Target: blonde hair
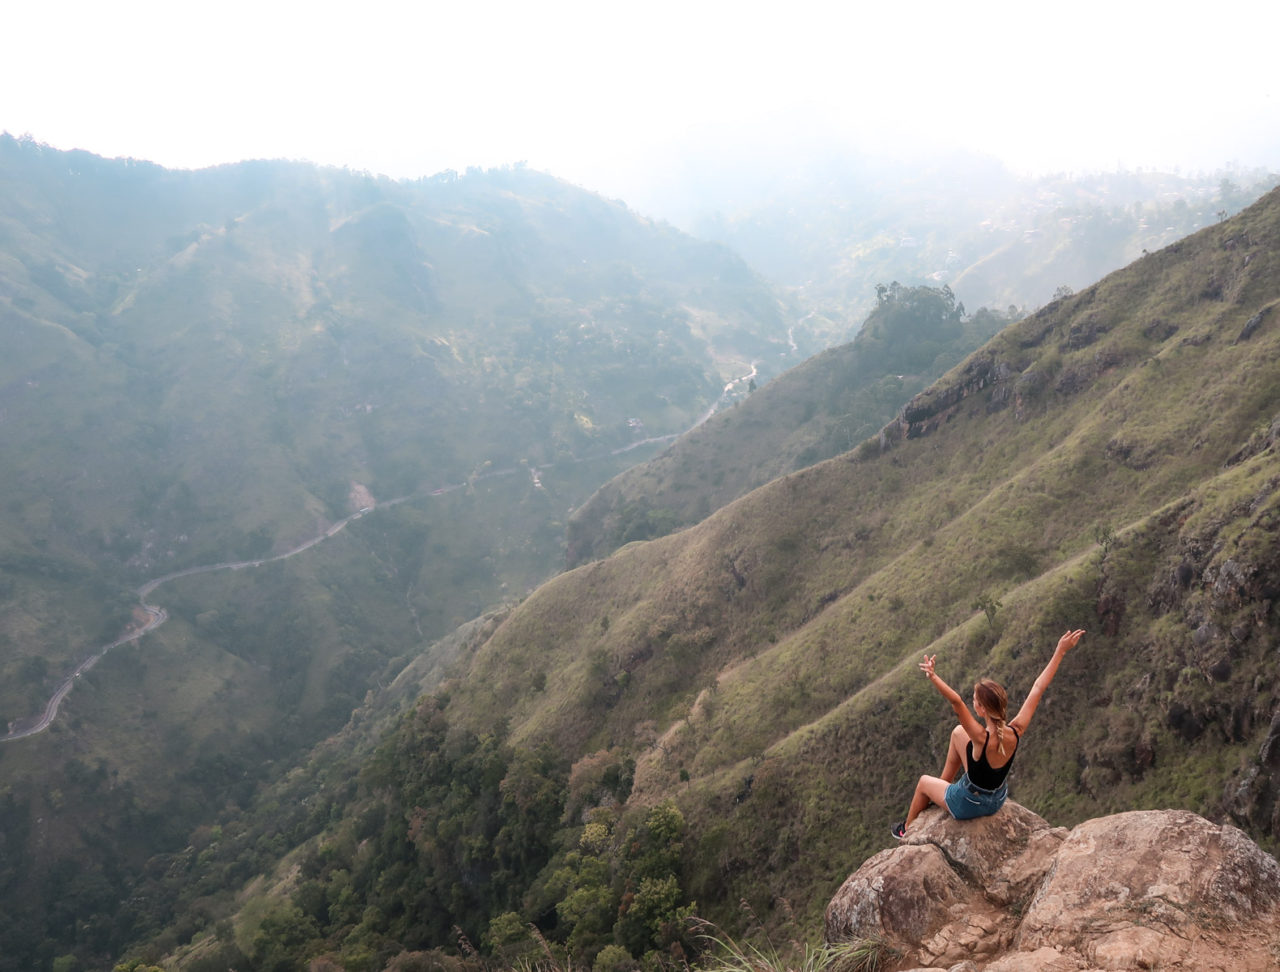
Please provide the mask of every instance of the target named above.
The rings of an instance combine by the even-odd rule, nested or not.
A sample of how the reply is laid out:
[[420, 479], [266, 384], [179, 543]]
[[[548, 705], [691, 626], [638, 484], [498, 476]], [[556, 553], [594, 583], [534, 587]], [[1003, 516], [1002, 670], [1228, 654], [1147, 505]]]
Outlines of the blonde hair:
[[1008, 702], [1006, 690], [998, 683], [990, 679], [981, 679], [974, 685], [974, 694], [977, 701], [981, 704], [987, 715], [988, 724], [994, 726], [997, 737], [998, 750], [1001, 755], [1005, 754], [1004, 737]]

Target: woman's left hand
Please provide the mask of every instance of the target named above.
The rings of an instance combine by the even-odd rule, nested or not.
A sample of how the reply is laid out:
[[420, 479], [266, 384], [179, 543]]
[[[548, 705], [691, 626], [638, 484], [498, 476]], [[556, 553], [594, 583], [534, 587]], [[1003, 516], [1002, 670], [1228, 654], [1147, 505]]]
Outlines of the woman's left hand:
[[920, 669], [925, 673], [926, 677], [932, 679], [935, 673], [934, 670], [936, 655], [933, 656], [925, 655], [923, 660], [919, 665]]

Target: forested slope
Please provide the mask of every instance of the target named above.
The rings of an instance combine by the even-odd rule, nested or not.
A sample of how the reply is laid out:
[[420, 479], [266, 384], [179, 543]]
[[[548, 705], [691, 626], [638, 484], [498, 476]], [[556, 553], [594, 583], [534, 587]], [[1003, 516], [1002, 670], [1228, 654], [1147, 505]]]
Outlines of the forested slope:
[[[1280, 560], [1280, 191], [1238, 215], [1145, 258], [1007, 328], [903, 409], [896, 421], [849, 453], [764, 485], [680, 533], [627, 547], [548, 582], [466, 650], [453, 678], [419, 705], [364, 766], [359, 787], [314, 771], [309, 798], [325, 817], [273, 838], [268, 818], [242, 821], [235, 841], [276, 839], [296, 848], [267, 879], [246, 889], [232, 921], [196, 936], [186, 962], [237, 953], [251, 961], [312, 959], [378, 969], [399, 953], [453, 947], [439, 930], [452, 922], [485, 947], [527, 948], [526, 921], [581, 963], [692, 949], [680, 917], [692, 910], [740, 930], [744, 899], [767, 925], [793, 912], [815, 929], [836, 885], [866, 856], [884, 846], [919, 773], [940, 768], [952, 715], [915, 668], [926, 651], [955, 686], [989, 674], [1008, 684], [1015, 708], [1066, 627], [1088, 628], [1041, 707], [1012, 779], [1015, 797], [1057, 826], [1133, 807], [1176, 807], [1235, 822], [1270, 850], [1280, 837], [1274, 793]], [[213, 876], [240, 858], [232, 843], [174, 867], [173, 879], [230, 908], [232, 888]]]
[[[0, 493], [0, 725], [29, 726], [80, 664], [139, 622], [138, 587], [196, 566], [228, 565], [223, 571], [173, 578], [150, 595], [169, 620], [142, 639], [116, 649], [77, 679], [50, 731], [0, 747], [7, 840], [0, 852], [0, 967], [27, 970], [72, 952], [90, 966], [137, 934], [131, 888], [149, 857], [184, 846], [191, 829], [244, 800], [344, 722], [365, 695], [458, 626], [533, 588], [563, 565], [563, 518], [602, 482], [700, 420], [753, 360], [786, 361], [798, 313], [725, 247], [700, 242], [542, 173], [513, 169], [402, 182], [297, 163], [251, 162], [186, 173], [1, 136], [0, 149]], [[327, 536], [299, 557], [272, 559]]]

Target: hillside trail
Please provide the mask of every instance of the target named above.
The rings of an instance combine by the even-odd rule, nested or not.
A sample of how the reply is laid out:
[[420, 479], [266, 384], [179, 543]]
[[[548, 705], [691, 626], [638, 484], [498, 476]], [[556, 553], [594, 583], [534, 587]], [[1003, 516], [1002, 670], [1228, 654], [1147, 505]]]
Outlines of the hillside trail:
[[[26, 719], [13, 720], [6, 734], [0, 736], [0, 743], [28, 738], [46, 731], [54, 721], [61, 705], [82, 675], [91, 670], [113, 649], [136, 640], [164, 624], [170, 615], [161, 607], [145, 600], [159, 587], [171, 581], [190, 576], [218, 571], [254, 568], [295, 557], [341, 532], [348, 524], [375, 510], [394, 506], [424, 495], [422, 490], [410, 494], [379, 502], [333, 523], [318, 535], [283, 553], [251, 560], [223, 562], [186, 568], [147, 581], [135, 590], [146, 619], [140, 626], [133, 622], [120, 637], [96, 649], [59, 683], [36, 720], [28, 724]], [[465, 482], [435, 488], [425, 494], [432, 497], [447, 494], [487, 479], [508, 476], [525, 470], [521, 467], [511, 467], [473, 475]], [[708, 411], [700, 416], [688, 432], [705, 422], [731, 399], [735, 388], [748, 382], [757, 375], [756, 363], [752, 363], [751, 372], [726, 384], [721, 395]], [[642, 439], [606, 453], [571, 460], [576, 464], [608, 456], [615, 456], [645, 445], [674, 440], [684, 432]], [[541, 486], [536, 468], [531, 473], [535, 487]], [[541, 469], [549, 468], [554, 464], [544, 464]]]

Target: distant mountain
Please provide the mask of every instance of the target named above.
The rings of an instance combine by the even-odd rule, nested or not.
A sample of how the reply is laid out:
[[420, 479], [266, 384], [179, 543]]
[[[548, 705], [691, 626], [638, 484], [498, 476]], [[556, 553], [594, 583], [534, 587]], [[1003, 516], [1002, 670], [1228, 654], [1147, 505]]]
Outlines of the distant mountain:
[[501, 961], [542, 953], [615, 967], [697, 948], [683, 919], [692, 911], [736, 931], [753, 922], [774, 929], [793, 916], [816, 935], [825, 905], [846, 875], [889, 841], [888, 825], [903, 813], [918, 774], [940, 769], [953, 716], [915, 667], [923, 652], [937, 655], [939, 672], [961, 691], [980, 675], [1000, 678], [1017, 707], [1065, 628], [1088, 629], [1047, 694], [1012, 775], [1013, 796], [1056, 827], [1131, 808], [1179, 808], [1234, 822], [1272, 853], [1280, 841], [1275, 802], [1280, 686], [1274, 660], [1280, 582], [1280, 189], [1237, 216], [1207, 228], [1007, 327], [850, 452], [757, 487], [687, 530], [625, 548], [557, 577], [462, 646], [452, 677], [416, 706], [361, 764], [358, 787], [337, 754], [316, 753], [308, 769], [200, 849], [159, 863], [149, 901], [186, 892], [169, 932], [134, 954], [170, 954], [178, 967], [311, 961], [330, 968], [469, 962], [453, 953], [459, 932]]
[[[874, 308], [874, 285], [896, 279], [906, 285], [949, 286], [970, 306], [1039, 308], [1061, 288], [1077, 289], [1142, 256], [1240, 210], [1278, 182], [1275, 172], [1234, 170], [1196, 176], [1142, 171], [1027, 178], [1016, 176], [992, 160], [957, 154], [924, 161], [889, 162], [863, 157], [828, 156], [822, 163], [791, 167], [769, 185], [719, 201], [688, 222], [698, 236], [727, 243], [776, 284], [790, 289], [810, 307], [824, 309], [834, 321], [858, 322]], [[830, 333], [828, 343], [839, 343], [853, 334]]]
[[[519, 168], [403, 183], [303, 164], [254, 162], [190, 172], [66, 151], [0, 136], [0, 493], [0, 725], [29, 726], [81, 662], [145, 620], [134, 589], [148, 580], [173, 577], [149, 596], [169, 621], [81, 674], [47, 733], [2, 745], [6, 834], [0, 870], [0, 968], [30, 969], [43, 948], [101, 957], [126, 935], [111, 923], [122, 903], [114, 890], [159, 850], [182, 846], [192, 828], [292, 763], [298, 752], [341, 726], [366, 693], [459, 625], [527, 592], [561, 567], [565, 516], [600, 484], [746, 389], [724, 387], [755, 368], [761, 382], [806, 345], [800, 313], [722, 245], [703, 243], [544, 174]], [[90, 913], [103, 927], [77, 931]], [[325, 536], [302, 556], [279, 558]]]

